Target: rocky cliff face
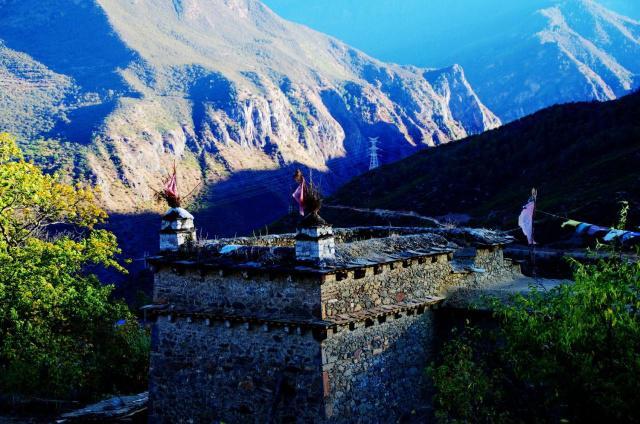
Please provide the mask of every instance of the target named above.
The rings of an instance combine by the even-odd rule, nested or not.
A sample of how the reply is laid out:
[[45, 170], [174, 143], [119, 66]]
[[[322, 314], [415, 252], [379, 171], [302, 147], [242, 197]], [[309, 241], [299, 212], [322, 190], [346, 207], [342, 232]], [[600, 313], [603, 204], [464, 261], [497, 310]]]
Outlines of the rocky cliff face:
[[101, 187], [105, 205], [114, 212], [129, 212], [153, 209], [152, 195], [169, 165], [178, 160], [184, 188], [204, 179], [203, 198], [220, 207], [245, 200], [268, 189], [279, 194], [275, 203], [286, 200], [290, 185], [283, 173], [300, 164], [325, 176], [323, 183], [328, 191], [367, 168], [368, 137], [380, 136], [383, 163], [399, 159], [424, 146], [434, 146], [500, 126], [500, 120], [478, 99], [459, 66], [441, 70], [427, 70], [382, 63], [334, 39], [282, 19], [257, 0], [0, 0], [0, 72], [2, 88], [0, 95], [0, 128], [15, 132], [24, 139], [41, 137], [69, 140], [86, 152], [86, 162], [96, 183]]

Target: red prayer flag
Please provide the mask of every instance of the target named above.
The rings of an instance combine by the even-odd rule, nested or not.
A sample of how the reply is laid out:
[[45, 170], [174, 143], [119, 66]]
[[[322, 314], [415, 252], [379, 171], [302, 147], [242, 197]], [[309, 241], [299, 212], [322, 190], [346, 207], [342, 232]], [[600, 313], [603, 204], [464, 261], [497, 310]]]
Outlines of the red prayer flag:
[[178, 197], [177, 176], [176, 175], [175, 168], [174, 171], [173, 175], [169, 178], [165, 184], [164, 189], [165, 194], [169, 197], [175, 198], [179, 198]]

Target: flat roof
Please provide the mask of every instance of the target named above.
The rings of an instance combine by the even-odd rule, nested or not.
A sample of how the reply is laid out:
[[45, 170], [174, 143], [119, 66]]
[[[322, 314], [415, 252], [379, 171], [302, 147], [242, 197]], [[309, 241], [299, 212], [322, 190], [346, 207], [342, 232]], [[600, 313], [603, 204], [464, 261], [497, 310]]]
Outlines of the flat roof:
[[180, 269], [195, 268], [206, 270], [249, 271], [265, 273], [283, 273], [319, 276], [345, 271], [410, 260], [449, 254], [461, 249], [470, 247], [490, 247], [501, 246], [512, 242], [513, 238], [503, 233], [484, 229], [460, 228], [386, 227], [334, 228], [334, 235], [336, 242], [336, 260], [318, 263], [302, 263], [295, 259], [295, 234], [286, 234], [207, 240], [202, 241], [191, 251], [164, 254], [148, 258], [149, 263], [159, 268], [169, 266]]

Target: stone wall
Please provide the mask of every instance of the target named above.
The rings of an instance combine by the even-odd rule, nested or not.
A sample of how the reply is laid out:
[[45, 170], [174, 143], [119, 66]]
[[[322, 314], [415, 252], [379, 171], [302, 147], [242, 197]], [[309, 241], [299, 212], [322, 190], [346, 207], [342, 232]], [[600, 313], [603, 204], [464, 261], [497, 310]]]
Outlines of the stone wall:
[[477, 282], [481, 284], [488, 283], [499, 280], [511, 278], [517, 275], [521, 274], [520, 266], [515, 264], [509, 259], [504, 257], [504, 250], [501, 248], [477, 248], [474, 260], [475, 265], [485, 270], [485, 273], [482, 273], [477, 276]]
[[323, 318], [351, 312], [355, 312], [372, 308], [376, 306], [393, 304], [406, 300], [422, 299], [439, 294], [449, 285], [458, 281], [453, 274], [446, 254], [428, 257], [366, 267], [360, 269], [347, 271], [328, 276], [322, 287], [322, 298]]
[[281, 317], [320, 317], [320, 282], [284, 275], [271, 276], [262, 273], [209, 271], [204, 272], [194, 268], [175, 271], [169, 266], [158, 270], [155, 276], [154, 289], [154, 303], [170, 302], [178, 310], [215, 312], [213, 313], [255, 316], [268, 316], [276, 313]]
[[209, 322], [180, 318], [171, 323], [167, 316], [159, 316], [153, 328], [150, 369], [150, 409], [149, 422], [156, 424], [205, 423], [219, 422], [238, 423], [291, 422], [316, 422], [323, 414], [323, 384], [321, 372], [321, 348], [311, 331], [287, 333], [278, 327], [264, 331], [263, 326], [226, 325], [222, 322]]
[[[488, 285], [500, 281], [505, 281], [521, 275], [520, 266], [515, 264], [509, 259], [504, 257], [502, 248], [486, 247], [481, 248], [470, 248], [464, 249], [467, 255], [466, 260], [478, 271], [469, 273], [461, 286], [469, 288]], [[464, 256], [462, 256], [461, 260], [465, 262]]]
[[388, 423], [397, 422], [399, 417], [411, 415], [411, 411], [425, 406], [429, 387], [424, 369], [430, 359], [433, 347], [432, 328], [433, 313], [428, 310], [421, 315], [416, 312], [396, 318], [389, 316], [385, 322], [370, 326], [360, 323], [353, 331], [345, 330], [330, 336], [322, 343], [323, 355], [323, 376], [327, 390], [325, 394], [325, 414], [326, 422], [337, 423]]

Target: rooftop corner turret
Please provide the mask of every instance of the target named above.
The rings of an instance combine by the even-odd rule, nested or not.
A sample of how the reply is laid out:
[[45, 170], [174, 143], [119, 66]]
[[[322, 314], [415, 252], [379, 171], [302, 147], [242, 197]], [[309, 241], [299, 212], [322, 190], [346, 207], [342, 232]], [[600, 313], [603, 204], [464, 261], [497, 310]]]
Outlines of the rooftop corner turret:
[[335, 260], [335, 241], [333, 231], [333, 227], [325, 221], [316, 213], [313, 213], [304, 218], [300, 227], [297, 231], [295, 245], [296, 260], [302, 262], [310, 262], [315, 263], [326, 262]]
[[184, 249], [189, 246], [194, 246], [197, 241], [194, 223], [194, 217], [187, 211], [181, 207], [182, 199], [178, 190], [177, 174], [175, 165], [174, 163], [173, 171], [164, 183], [163, 189], [155, 194], [158, 201], [165, 200], [170, 208], [163, 216], [161, 223], [159, 248], [161, 253], [177, 252]]
[[296, 235], [295, 248], [296, 261], [301, 262], [312, 263], [317, 264], [335, 261], [335, 240], [332, 226], [319, 216], [319, 211], [322, 204], [322, 200], [319, 192], [313, 184], [307, 184], [301, 171], [298, 169], [294, 175], [294, 180], [299, 186], [293, 196], [300, 206], [300, 213], [305, 216], [301, 221]]
[[162, 217], [160, 233], [160, 251], [164, 253], [169, 252], [176, 252], [190, 245], [194, 245], [197, 240], [194, 222], [194, 218], [189, 212], [179, 207], [175, 207], [168, 210]]

